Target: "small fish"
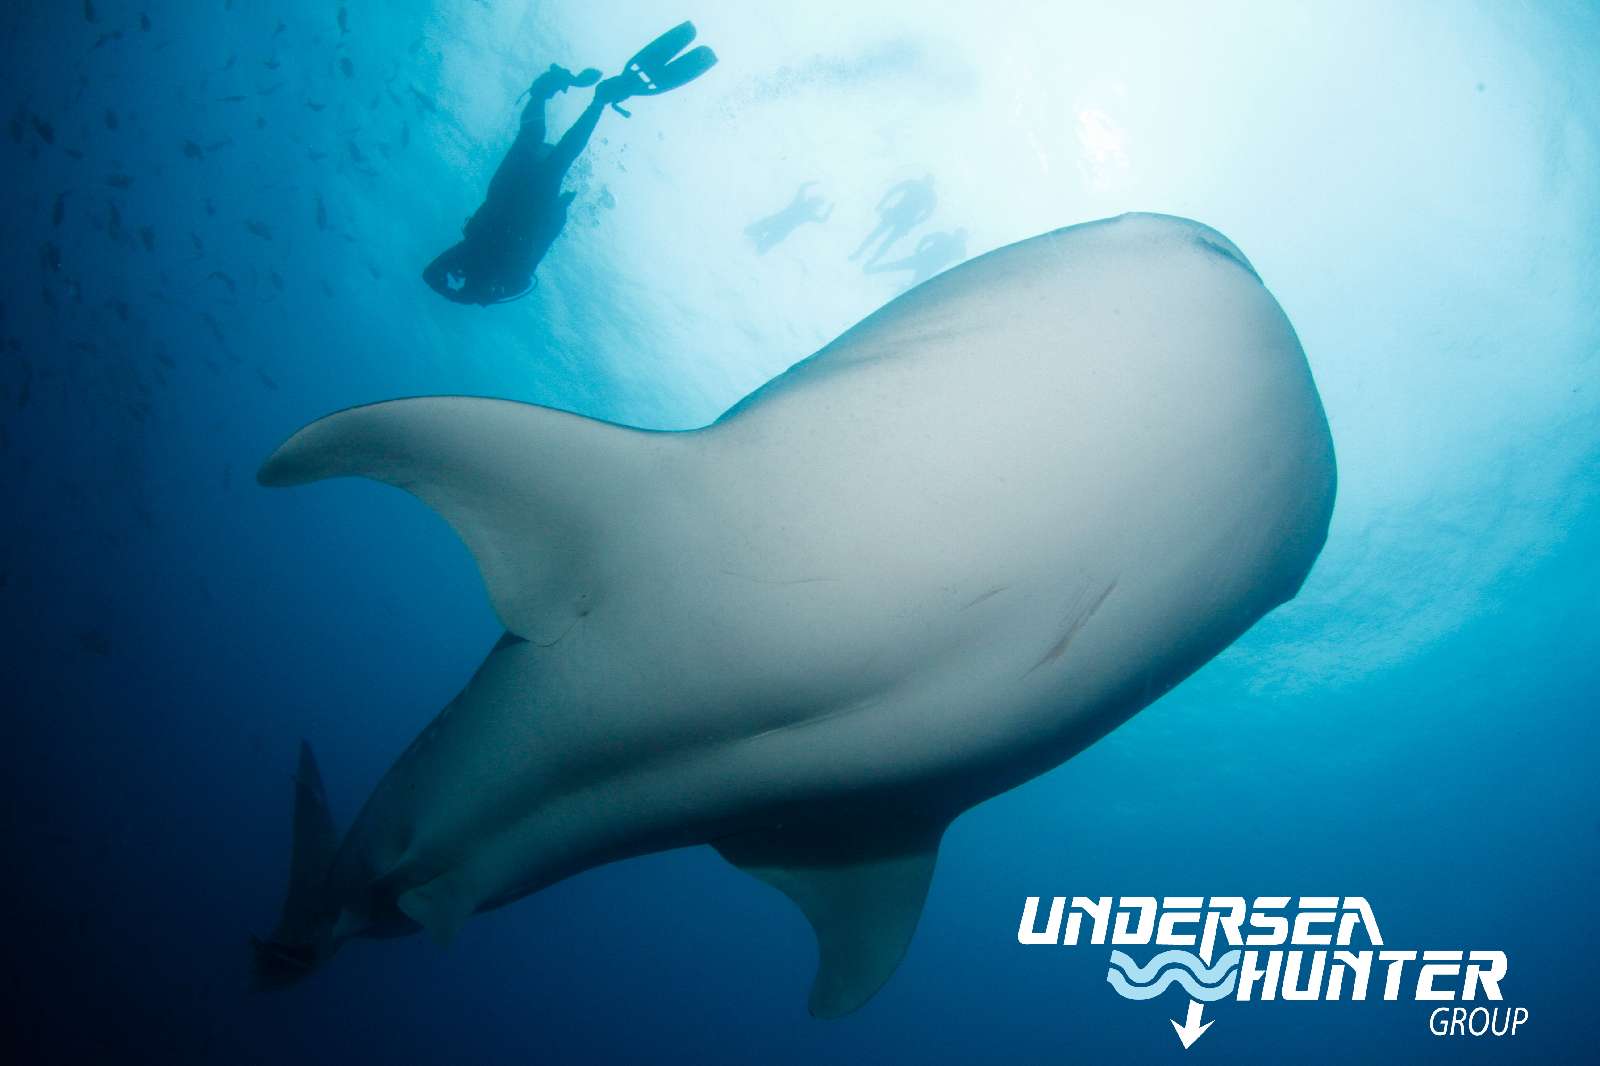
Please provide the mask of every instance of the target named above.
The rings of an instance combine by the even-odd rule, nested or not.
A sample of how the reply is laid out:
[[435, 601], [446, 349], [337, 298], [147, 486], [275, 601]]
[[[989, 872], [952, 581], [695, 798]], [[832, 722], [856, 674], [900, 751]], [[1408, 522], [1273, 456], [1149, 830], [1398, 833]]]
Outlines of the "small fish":
[[273, 240], [273, 231], [271, 227], [264, 223], [256, 220], [246, 220], [244, 224], [248, 232], [252, 235], [264, 240]]
[[434, 113], [438, 110], [435, 102], [413, 85], [408, 86], [408, 87], [416, 101], [416, 105], [420, 111], [428, 113]]
[[248, 97], [236, 94], [219, 98], [219, 102], [230, 103], [239, 103], [245, 101]]
[[367, 265], [371, 276], [376, 280], [381, 280], [383, 276], [379, 268], [374, 264], [369, 262]]
[[286, 23], [280, 19], [276, 24], [273, 31], [272, 36], [275, 37], [283, 33], [287, 28]]
[[353, 63], [349, 57], [341, 57], [338, 64], [340, 70], [344, 77], [348, 78], [352, 78], [354, 73], [354, 68]]
[[119, 127], [119, 119], [115, 110], [107, 108], [104, 117], [104, 124], [108, 130], [117, 130]]
[[18, 112], [13, 115], [9, 122], [8, 127], [11, 138], [14, 142], [20, 144], [24, 138], [26, 129], [22, 113]]
[[409, 147], [411, 134], [408, 123], [402, 122], [399, 139], [401, 150]]
[[259, 368], [256, 368], [256, 373], [263, 384], [269, 389], [274, 390], [278, 390], [278, 384], [267, 374]]
[[281, 82], [277, 82], [257, 91], [257, 95], [262, 96], [272, 95], [282, 88], [285, 83]]
[[324, 110], [327, 105], [308, 99], [305, 102], [305, 106], [314, 112], [320, 112]]
[[202, 310], [200, 317], [216, 341], [220, 344], [225, 344], [225, 339], [219, 324], [215, 318], [208, 312]]
[[30, 116], [32, 126], [37, 136], [47, 144], [55, 144], [55, 133], [52, 125], [36, 114]]
[[359, 147], [353, 139], [346, 142], [348, 153], [352, 161], [357, 164], [361, 164], [366, 161], [366, 157]]
[[191, 140], [185, 140], [183, 144], [183, 153], [186, 158], [197, 160], [204, 158], [204, 151], [200, 145]]
[[327, 214], [325, 204], [319, 192], [315, 197], [315, 219], [318, 230], [324, 232], [327, 228]]
[[119, 319], [123, 322], [129, 321], [130, 315], [130, 310], [128, 305], [125, 301], [119, 300], [112, 301], [112, 306]]
[[139, 27], [142, 32], [149, 32], [152, 28], [152, 22], [147, 14], [141, 13], [139, 17]]
[[153, 252], [155, 248], [156, 236], [154, 229], [148, 225], [141, 225], [137, 231], [140, 242], [146, 252]]
[[118, 208], [115, 203], [108, 205], [107, 226], [108, 235], [115, 239], [120, 239], [122, 232], [122, 218]]
[[203, 199], [204, 209], [208, 217], [214, 217], [216, 213], [215, 203], [209, 196]]
[[97, 49], [108, 43], [120, 40], [123, 36], [123, 31], [119, 29], [115, 31], [104, 33], [99, 36], [93, 44], [92, 49]]
[[109, 175], [106, 180], [107, 185], [113, 188], [120, 189], [128, 189], [133, 183], [133, 177], [124, 173], [116, 172]]
[[269, 70], [276, 70], [281, 67], [281, 63], [275, 56], [264, 61], [262, 65]]
[[191, 242], [197, 256], [203, 256], [205, 252], [205, 246], [203, 241], [197, 233], [191, 231]]
[[206, 152], [214, 152], [224, 148], [232, 146], [234, 142], [231, 137], [226, 137], [220, 140], [210, 143], [204, 146]]
[[33, 377], [33, 367], [31, 361], [23, 359], [23, 374], [18, 393], [18, 408], [24, 408], [28, 406], [31, 398], [31, 389]]
[[81, 150], [68, 148], [70, 149], [64, 149], [65, 154], [70, 158], [76, 161], [80, 161], [84, 158], [84, 154]]
[[59, 247], [52, 241], [44, 241], [40, 248], [40, 260], [42, 269], [48, 272], [55, 272], [60, 270], [61, 264], [61, 255]]
[[52, 225], [58, 227], [62, 224], [65, 214], [65, 204], [67, 195], [66, 191], [61, 191], [55, 199], [52, 211]]
[[97, 13], [92, 0], [84, 0], [83, 7], [85, 21], [91, 23], [97, 22]]
[[177, 365], [174, 360], [163, 352], [155, 352], [155, 358], [160, 365], [169, 370], [175, 370]]
[[268, 275], [270, 282], [277, 291], [282, 292], [285, 288], [285, 283], [283, 278], [275, 271], [269, 270]]
[[229, 275], [222, 271], [218, 270], [212, 272], [207, 276], [207, 280], [215, 280], [221, 282], [228, 290], [232, 294], [236, 294], [237, 290], [237, 285], [234, 279]]
[[346, 8], [342, 6], [337, 9], [337, 23], [339, 27], [341, 35], [347, 35], [349, 32], [348, 19], [348, 13]]
[[308, 159], [313, 162], [318, 162], [327, 158], [327, 153], [312, 149], [308, 151]]

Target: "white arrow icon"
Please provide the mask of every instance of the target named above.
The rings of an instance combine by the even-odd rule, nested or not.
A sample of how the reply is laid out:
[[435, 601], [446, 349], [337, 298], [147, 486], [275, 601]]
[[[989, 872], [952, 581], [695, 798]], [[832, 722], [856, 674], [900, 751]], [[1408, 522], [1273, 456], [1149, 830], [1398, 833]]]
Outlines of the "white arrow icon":
[[1188, 1050], [1213, 1023], [1208, 1021], [1201, 1025], [1203, 1006], [1201, 1002], [1191, 999], [1188, 1004], [1185, 1023], [1181, 1025], [1175, 1020], [1170, 1020], [1184, 1048]]
[[[1190, 998], [1184, 1024], [1180, 1025], [1175, 1019], [1171, 1021], [1184, 1049], [1190, 1048], [1211, 1026], [1212, 1022], [1201, 1023], [1204, 1006], [1200, 1001]], [[1210, 937], [1206, 937], [1200, 946], [1199, 959], [1203, 965], [1209, 966], [1212, 960], [1214, 944]]]

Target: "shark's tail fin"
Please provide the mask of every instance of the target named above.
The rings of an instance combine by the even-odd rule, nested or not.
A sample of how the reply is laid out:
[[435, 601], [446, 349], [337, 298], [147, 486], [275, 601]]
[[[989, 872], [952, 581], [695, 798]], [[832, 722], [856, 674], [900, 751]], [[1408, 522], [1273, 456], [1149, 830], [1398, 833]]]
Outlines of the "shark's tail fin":
[[319, 770], [309, 744], [302, 740], [295, 780], [295, 797], [289, 883], [279, 923], [268, 940], [253, 938], [255, 984], [257, 988], [283, 987], [308, 975], [324, 957], [329, 923], [324, 912], [325, 885], [338, 841]]

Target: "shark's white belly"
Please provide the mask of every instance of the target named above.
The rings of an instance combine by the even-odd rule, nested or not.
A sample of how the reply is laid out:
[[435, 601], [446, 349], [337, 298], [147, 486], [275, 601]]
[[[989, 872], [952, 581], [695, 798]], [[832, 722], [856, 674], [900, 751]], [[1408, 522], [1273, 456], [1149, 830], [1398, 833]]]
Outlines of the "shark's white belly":
[[942, 828], [959, 812], [1062, 762], [1180, 681], [1298, 589], [1325, 537], [1336, 482], [1331, 441], [1304, 355], [1283, 313], [1239, 252], [1216, 232], [1185, 220], [1135, 215], [1034, 238], [973, 261], [908, 293], [699, 432], [650, 435], [521, 405], [456, 398], [404, 401], [341, 413], [296, 434], [262, 470], [269, 485], [357, 472], [406, 487], [441, 511], [472, 549], [509, 637], [380, 784], [339, 848], [323, 905], [341, 913], [330, 939], [414, 921], [447, 937], [472, 910], [495, 906], [603, 861], [708, 840], [737, 864], [792, 895], [825, 941], [813, 1010], [852, 1010], [888, 975], [911, 933]]
[[[973, 802], [1058, 763], [1171, 687], [1296, 589], [1320, 544], [1334, 487], [1331, 444], [1301, 350], [1277, 305], [1245, 267], [1201, 246], [1185, 256], [1157, 243], [1105, 250], [1131, 262], [1086, 266], [1078, 283], [1019, 263], [1013, 284], [947, 295], [928, 285], [917, 359], [872, 358], [808, 387], [777, 395], [728, 423], [665, 442], [717, 477], [709, 487], [719, 521], [697, 527], [692, 545], [667, 530], [641, 528], [631, 554], [638, 572], [595, 594], [550, 647], [524, 646], [506, 696], [448, 714], [416, 752], [415, 836], [470, 841], [506, 897], [574, 864], [726, 831], [780, 809], [899, 787]], [[1024, 313], [1048, 300], [1050, 316]], [[583, 840], [562, 844], [561, 826]]]

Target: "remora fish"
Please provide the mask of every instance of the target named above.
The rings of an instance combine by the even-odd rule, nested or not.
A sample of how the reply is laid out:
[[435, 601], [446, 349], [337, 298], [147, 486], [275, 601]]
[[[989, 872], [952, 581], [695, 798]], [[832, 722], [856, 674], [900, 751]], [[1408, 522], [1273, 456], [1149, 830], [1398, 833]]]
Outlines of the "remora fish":
[[644, 432], [515, 402], [441, 396], [344, 410], [295, 433], [259, 471], [266, 486], [357, 474], [404, 487], [443, 514], [474, 554], [505, 634], [461, 693], [398, 759], [339, 841], [309, 748], [301, 748], [291, 883], [280, 927], [255, 955], [262, 984], [287, 984], [354, 938], [425, 930], [447, 941], [467, 919], [602, 863], [701, 842], [793, 898], [814, 926], [821, 955], [809, 1005], [816, 1016], [839, 1016], [862, 1005], [896, 968], [920, 915], [942, 833], [956, 815], [1067, 760], [1192, 673], [1300, 587], [1324, 541], [1336, 490], [1333, 448], [1317, 391], [1292, 326], [1238, 248], [1212, 229], [1172, 216], [1132, 215], [1063, 229], [985, 255], [911, 290], [696, 432]]

